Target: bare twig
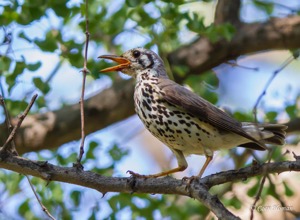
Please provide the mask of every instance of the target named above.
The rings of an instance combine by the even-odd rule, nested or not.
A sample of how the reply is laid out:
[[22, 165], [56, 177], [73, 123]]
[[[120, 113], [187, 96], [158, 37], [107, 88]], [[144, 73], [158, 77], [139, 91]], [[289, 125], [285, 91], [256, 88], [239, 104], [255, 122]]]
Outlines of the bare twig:
[[[265, 171], [260, 184], [259, 189], [256, 196], [254, 201], [252, 207], [256, 207], [256, 203], [259, 201], [263, 188], [266, 179], [269, 174], [269, 173]], [[267, 164], [270, 164], [273, 152], [274, 151], [270, 150], [268, 156], [268, 160]], [[250, 216], [250, 220], [253, 220], [254, 216], [254, 210], [256, 209], [251, 209]]]
[[260, 102], [264, 95], [266, 95], [267, 90], [271, 84], [272, 82], [278, 74], [279, 73], [295, 59], [296, 59], [295, 55], [291, 55], [287, 60], [286, 59], [279, 69], [275, 70], [272, 75], [267, 82], [262, 92], [258, 98], [253, 108], [253, 114], [255, 118], [254, 118], [256, 123], [257, 121], [257, 109]]
[[[295, 56], [294, 54], [285, 61], [284, 62], [279, 69], [275, 70], [272, 75], [267, 82], [262, 92], [258, 98], [253, 108], [253, 112], [255, 123], [258, 123], [257, 116], [257, 108], [261, 100], [265, 94], [266, 94], [267, 90], [275, 78], [278, 74], [280, 72], [287, 66], [295, 59], [296, 59], [296, 54]], [[261, 193], [266, 179], [268, 174], [267, 172], [266, 172], [263, 177], [257, 194], [253, 203], [253, 206], [251, 207], [255, 207], [256, 204], [260, 198]], [[268, 163], [270, 163], [272, 156], [273, 151], [271, 150], [269, 150], [268, 159]], [[251, 209], [250, 219], [252, 220], [254, 216], [254, 209]], [[262, 140], [262, 133], [260, 132], [258, 126], [257, 128], [257, 132], [260, 136]]]
[[25, 175], [25, 176], [27, 179], [34, 194], [42, 209], [46, 214], [47, 215], [48, 215], [50, 219], [55, 220], [55, 219], [48, 210], [43, 204], [39, 198], [32, 184], [30, 179], [29, 179], [28, 175]]
[[[12, 123], [11, 125], [10, 115], [6, 107], [5, 101], [3, 96], [4, 95], [0, 95], [0, 101], [4, 111], [5, 117], [5, 121], [8, 132], [7, 136], [12, 132], [13, 128]], [[14, 141], [12, 141], [11, 144], [11, 152], [12, 152], [17, 155], [16, 147]], [[2, 93], [3, 94], [3, 90]], [[1, 87], [2, 89], [2, 86]]]
[[19, 117], [18, 115], [18, 120], [16, 125], [12, 130], [9, 136], [6, 141], [2, 147], [0, 151], [0, 153], [4, 153], [2, 152], [6, 151], [10, 150], [10, 143], [12, 142], [17, 131], [20, 127], [24, 119], [27, 115], [29, 111], [34, 103], [38, 95], [36, 93], [32, 98], [30, 102], [24, 112]]
[[75, 165], [78, 168], [83, 169], [83, 167], [81, 164], [81, 160], [84, 153], [85, 132], [85, 123], [84, 106], [84, 102], [85, 86], [86, 76], [88, 73], [89, 72], [87, 68], [87, 55], [88, 51], [89, 39], [90, 34], [88, 30], [89, 21], [88, 18], [88, 0], [86, 0], [85, 3], [86, 9], [85, 7], [86, 14], [85, 12], [86, 29], [85, 33], [86, 37], [85, 47], [84, 60], [84, 66], [82, 71], [83, 75], [82, 85], [82, 89], [80, 101], [81, 122], [81, 137], [80, 150], [79, 155], [77, 159], [77, 163], [73, 165]]
[[[279, 202], [282, 207], [288, 207], [288, 206], [282, 197], [282, 195], [281, 195], [277, 192], [277, 188], [275, 186], [274, 188], [274, 194], [275, 194], [274, 196]], [[295, 216], [299, 216], [299, 212], [295, 211], [294, 212], [291, 208], [291, 210], [286, 210], [286, 212], [284, 212], [284, 219], [288, 219], [287, 217], [287, 213], [289, 213]], [[269, 183], [274, 185], [274, 184], [271, 178], [270, 177], [269, 175], [268, 178]]]
[[[16, 129], [15, 132], [17, 131], [17, 126], [21, 127], [20, 126], [23, 120], [27, 115], [35, 100], [37, 96], [37, 95], [34, 96], [31, 101], [27, 108], [25, 110], [23, 114], [24, 118], [22, 120], [20, 117], [16, 127], [13, 127], [10, 120], [10, 116], [5, 104], [5, 102], [2, 95], [0, 97], [0, 101], [3, 107], [5, 113], [6, 119], [6, 123], [9, 133], [12, 134], [14, 130], [15, 129]], [[47, 209], [42, 203], [37, 194], [33, 186], [29, 177], [25, 173], [25, 177], [26, 177], [31, 188], [36, 198], [42, 209], [51, 219], [55, 220], [55, 219], [50, 213]], [[16, 150], [16, 146], [12, 135], [11, 146], [11, 150], [13, 154], [18, 156], [18, 152]], [[3, 152], [1, 151], [0, 151], [1, 154]]]
[[62, 66], [63, 62], [61, 59], [56, 65], [49, 75], [45, 82], [45, 83], [49, 83], [57, 73], [60, 67]]
[[244, 69], [256, 71], [259, 71], [259, 68], [257, 67], [250, 67], [241, 65], [236, 62], [232, 61], [229, 61], [225, 62], [225, 63], [233, 67], [238, 67]]

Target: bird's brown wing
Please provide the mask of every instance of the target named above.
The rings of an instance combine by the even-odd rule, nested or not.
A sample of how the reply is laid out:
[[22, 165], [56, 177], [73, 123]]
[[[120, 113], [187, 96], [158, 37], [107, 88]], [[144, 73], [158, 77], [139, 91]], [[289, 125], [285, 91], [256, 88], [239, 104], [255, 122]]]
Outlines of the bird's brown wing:
[[198, 118], [212, 125], [221, 130], [235, 133], [240, 135], [252, 141], [258, 145], [255, 149], [264, 150], [267, 148], [261, 143], [248, 134], [242, 129], [241, 123], [236, 120], [207, 101], [182, 86], [178, 85], [174, 81], [167, 79], [162, 79], [158, 81], [158, 85], [161, 91], [161, 95], [163, 99], [172, 104], [180, 108]]

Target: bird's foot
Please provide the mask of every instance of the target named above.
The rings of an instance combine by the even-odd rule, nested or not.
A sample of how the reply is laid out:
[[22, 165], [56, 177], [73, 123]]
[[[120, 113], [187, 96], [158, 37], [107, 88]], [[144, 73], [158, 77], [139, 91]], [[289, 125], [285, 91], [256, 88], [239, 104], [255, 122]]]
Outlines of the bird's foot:
[[141, 178], [146, 178], [144, 179], [150, 178], [154, 178], [157, 176], [153, 175], [142, 175], [134, 172], [130, 170], [129, 170], [125, 173], [128, 173], [132, 176], [130, 177]]
[[188, 192], [193, 181], [196, 181], [194, 180], [198, 181], [199, 177], [200, 176], [193, 176], [189, 177], [184, 177], [183, 176], [182, 181], [186, 183], [186, 186], [185, 188]]

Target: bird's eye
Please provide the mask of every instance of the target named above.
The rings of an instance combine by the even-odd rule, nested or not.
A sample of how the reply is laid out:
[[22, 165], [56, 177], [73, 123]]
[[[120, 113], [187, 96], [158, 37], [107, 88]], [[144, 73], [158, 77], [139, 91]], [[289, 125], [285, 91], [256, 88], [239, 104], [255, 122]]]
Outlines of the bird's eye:
[[136, 50], [134, 50], [133, 53], [134, 58], [138, 58], [140, 55], [141, 54], [140, 51]]

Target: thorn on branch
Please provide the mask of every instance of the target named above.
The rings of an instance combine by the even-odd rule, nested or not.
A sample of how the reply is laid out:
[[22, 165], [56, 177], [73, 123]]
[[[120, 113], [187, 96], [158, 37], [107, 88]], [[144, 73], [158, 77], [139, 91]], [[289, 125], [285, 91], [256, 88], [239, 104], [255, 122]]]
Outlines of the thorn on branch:
[[108, 192], [101, 192], [102, 194], [102, 198], [104, 198], [107, 193]]
[[76, 168], [77, 171], [83, 171], [84, 170], [84, 166], [80, 163], [81, 162], [77, 160], [77, 162], [75, 163], [73, 163], [73, 167]]
[[290, 154], [290, 151], [288, 149], [281, 155], [284, 156], [288, 154]]
[[253, 159], [252, 162], [252, 167], [251, 165], [252, 170], [256, 170], [260, 169], [261, 165], [257, 160]]
[[297, 161], [299, 161], [300, 160], [300, 156], [297, 155], [293, 152], [292, 151], [294, 159]]

